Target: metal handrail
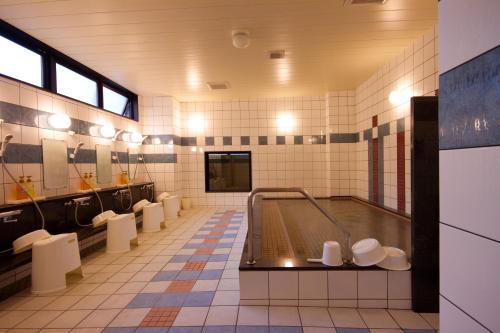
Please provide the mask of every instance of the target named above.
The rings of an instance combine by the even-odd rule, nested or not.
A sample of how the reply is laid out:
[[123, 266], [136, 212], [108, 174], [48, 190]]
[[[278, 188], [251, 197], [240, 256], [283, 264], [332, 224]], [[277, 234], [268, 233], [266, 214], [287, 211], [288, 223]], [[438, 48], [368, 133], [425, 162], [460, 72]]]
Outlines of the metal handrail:
[[335, 218], [323, 208], [319, 205], [318, 201], [311, 196], [304, 188], [294, 187], [285, 188], [277, 187], [275, 188], [257, 188], [249, 193], [247, 202], [248, 212], [248, 259], [247, 264], [252, 265], [256, 263], [253, 251], [253, 203], [255, 195], [259, 193], [267, 193], [290, 192], [300, 193], [310, 202], [331, 222], [342, 231], [343, 235], [344, 250], [342, 256], [345, 263], [352, 263], [352, 239], [350, 234], [344, 227], [344, 226], [337, 222]]

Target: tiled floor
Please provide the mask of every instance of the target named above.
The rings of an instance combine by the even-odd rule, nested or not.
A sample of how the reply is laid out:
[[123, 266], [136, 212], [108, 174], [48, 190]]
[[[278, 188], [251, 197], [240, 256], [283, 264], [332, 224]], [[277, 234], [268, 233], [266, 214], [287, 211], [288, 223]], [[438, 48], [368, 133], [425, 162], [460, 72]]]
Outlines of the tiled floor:
[[69, 332], [92, 333], [96, 332], [179, 333], [268, 333], [360, 333], [365, 332], [388, 333], [419, 333], [435, 332], [438, 326], [438, 316], [433, 314], [418, 314], [410, 311], [398, 310], [322, 308], [315, 307], [239, 306], [238, 267], [246, 233], [246, 220], [242, 210], [194, 209], [161, 232], [149, 234], [140, 233], [140, 245], [130, 252], [119, 255], [110, 255], [101, 251], [85, 259], [83, 263], [85, 278], [71, 283], [67, 290], [52, 295], [32, 296], [26, 291], [8, 299], [0, 304], [0, 332]]

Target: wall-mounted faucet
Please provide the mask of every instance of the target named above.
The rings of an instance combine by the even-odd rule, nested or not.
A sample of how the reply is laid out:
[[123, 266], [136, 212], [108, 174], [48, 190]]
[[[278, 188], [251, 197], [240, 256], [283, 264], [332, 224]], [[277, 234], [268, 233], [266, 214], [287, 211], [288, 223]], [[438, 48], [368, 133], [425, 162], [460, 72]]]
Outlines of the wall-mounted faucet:
[[76, 205], [85, 206], [89, 206], [90, 204], [89, 202], [91, 198], [91, 196], [84, 196], [86, 197], [81, 197], [72, 199], [72, 200], [65, 203], [65, 206], [71, 206]]
[[3, 212], [0, 213], [0, 219], [1, 219], [3, 223], [11, 223], [19, 221], [17, 220], [19, 219], [13, 217], [19, 215], [22, 213], [22, 210], [20, 209], [16, 210]]

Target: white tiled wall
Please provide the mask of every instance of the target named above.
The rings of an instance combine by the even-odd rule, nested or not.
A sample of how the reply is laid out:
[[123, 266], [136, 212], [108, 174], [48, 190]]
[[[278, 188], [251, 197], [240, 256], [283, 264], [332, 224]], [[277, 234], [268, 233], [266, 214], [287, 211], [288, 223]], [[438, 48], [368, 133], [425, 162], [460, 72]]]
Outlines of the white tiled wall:
[[[143, 135], [172, 135], [181, 136], [181, 128], [180, 103], [175, 98], [168, 96], [142, 96], [139, 101], [140, 109], [140, 119], [143, 126], [142, 129]], [[146, 166], [155, 184], [155, 188], [156, 194], [167, 192], [173, 194], [178, 194], [181, 190], [182, 182], [181, 163], [147, 163]], [[143, 153], [152, 154], [179, 154], [181, 150], [179, 145], [175, 145], [173, 141], [160, 144], [149, 144], [143, 146]], [[142, 171], [143, 181], [149, 179], [143, 167]]]
[[[500, 308], [500, 297], [498, 283], [500, 269], [497, 263], [500, 255], [500, 236], [498, 223], [500, 190], [500, 157], [500, 149], [496, 141], [496, 146], [440, 151], [440, 254], [441, 332], [447, 333], [478, 332], [500, 332], [500, 320], [497, 309]], [[500, 41], [500, 22], [497, 17], [500, 10], [500, 2], [493, 0], [475, 0], [473, 7], [468, 0], [441, 0], [439, 4], [441, 45], [440, 50], [440, 66], [441, 74], [499, 45]]]
[[[356, 89], [355, 125], [355, 131], [361, 132], [372, 127], [372, 116], [378, 116], [378, 125], [390, 123], [390, 135], [384, 138], [384, 205], [396, 209], [397, 205], [396, 148], [396, 121], [401, 118], [405, 118], [405, 137], [406, 213], [411, 213], [410, 196], [411, 198], [410, 163], [410, 108], [409, 97], [402, 104], [394, 106], [389, 102], [388, 98], [391, 91], [398, 90], [409, 96], [434, 96], [438, 85], [438, 28], [433, 28], [418, 38], [410, 45], [401, 54], [385, 65]], [[354, 183], [351, 192], [361, 198], [368, 199], [368, 146], [366, 141], [361, 141], [356, 145], [357, 157], [357, 170]]]
[[[315, 97], [281, 98], [213, 102], [181, 103], [182, 127], [182, 136], [198, 136], [198, 147], [182, 147], [180, 158], [182, 169], [182, 183], [183, 195], [193, 198], [194, 204], [201, 205], [244, 205], [247, 193], [213, 194], [205, 194], [204, 175], [204, 158], [203, 151], [236, 150], [252, 150], [252, 173], [253, 187], [286, 186], [295, 186], [304, 187], [315, 196], [324, 197], [329, 195], [329, 183], [325, 181], [328, 173], [327, 160], [327, 145], [311, 144], [312, 135], [328, 135], [327, 116], [324, 96]], [[278, 126], [282, 118], [293, 119], [293, 124], [288, 128], [283, 129]], [[304, 135], [304, 145], [294, 145], [294, 135]], [[205, 146], [205, 136], [215, 136], [215, 146]], [[250, 145], [240, 146], [240, 136], [250, 136]], [[286, 145], [276, 145], [276, 138], [278, 135], [286, 136]], [[268, 145], [258, 145], [258, 136], [268, 136]], [[232, 136], [232, 145], [223, 145], [223, 136]], [[192, 124], [202, 123], [201, 128]]]
[[[139, 123], [87, 105], [15, 81], [0, 77], [0, 100], [11, 103], [47, 112], [65, 114], [72, 118], [83, 120], [99, 124], [108, 124], [116, 128], [132, 131], [140, 131], [141, 127]], [[57, 139], [66, 141], [69, 148], [74, 147], [80, 142], [84, 143], [83, 149], [95, 149], [96, 144], [110, 145], [113, 151], [126, 152], [129, 144], [119, 141], [113, 143], [108, 139], [83, 135], [70, 135], [66, 132], [57, 131], [43, 128], [25, 126], [9, 123], [2, 123], [1, 128], [2, 141], [5, 135], [10, 134], [14, 136], [10, 143], [16, 143], [40, 145], [43, 138]], [[69, 172], [68, 187], [60, 190], [44, 190], [42, 184], [42, 164], [24, 164], [8, 163], [7, 166], [16, 179], [22, 175], [31, 175], [37, 195], [50, 196], [67, 194], [77, 192], [80, 182], [72, 165], [68, 164]], [[0, 189], [0, 204], [4, 204], [7, 199], [14, 199], [15, 185], [2, 168], [0, 175], [2, 182]], [[77, 164], [81, 173], [92, 172], [96, 175], [95, 164]], [[99, 187], [107, 187], [114, 186], [120, 170], [117, 165], [113, 163], [113, 182], [108, 184], [99, 184]], [[126, 170], [127, 165], [122, 163], [122, 167]], [[10, 158], [7, 153], [6, 160]]]

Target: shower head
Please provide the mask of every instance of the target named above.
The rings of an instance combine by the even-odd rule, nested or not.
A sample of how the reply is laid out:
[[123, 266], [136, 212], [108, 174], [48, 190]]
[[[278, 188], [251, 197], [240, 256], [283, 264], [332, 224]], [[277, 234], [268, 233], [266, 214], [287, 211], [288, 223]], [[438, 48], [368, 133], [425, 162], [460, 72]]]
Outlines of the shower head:
[[4, 152], [5, 153], [7, 146], [12, 138], [13, 138], [13, 135], [9, 134], [5, 136], [0, 148], [0, 156], [3, 156]]
[[84, 144], [85, 143], [81, 142], [79, 143], [78, 143], [74, 150], [73, 155], [72, 153], [72, 158], [75, 159], [79, 151], [79, 150]]
[[112, 139], [112, 141], [116, 141], [117, 137], [125, 130], [122, 129], [118, 131], [117, 131]]

